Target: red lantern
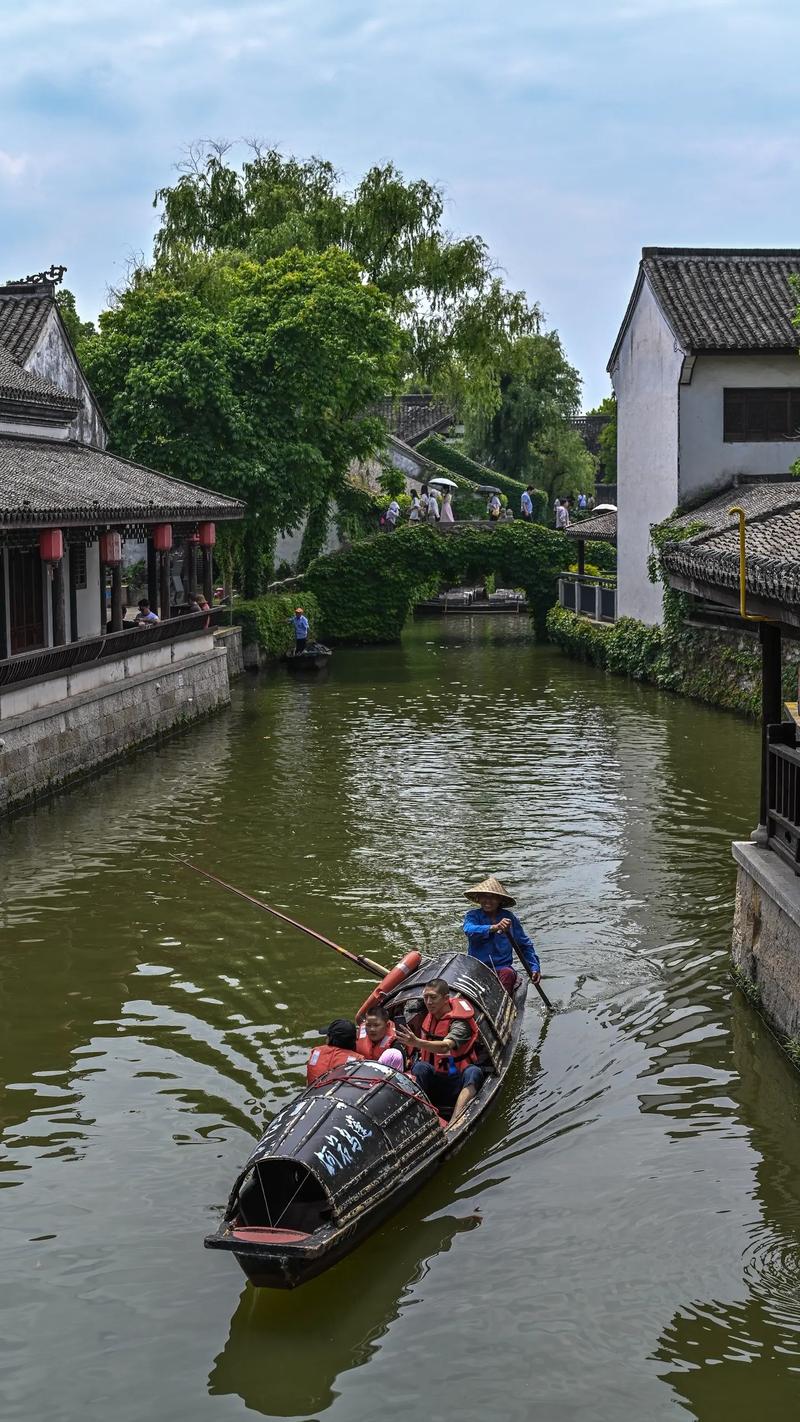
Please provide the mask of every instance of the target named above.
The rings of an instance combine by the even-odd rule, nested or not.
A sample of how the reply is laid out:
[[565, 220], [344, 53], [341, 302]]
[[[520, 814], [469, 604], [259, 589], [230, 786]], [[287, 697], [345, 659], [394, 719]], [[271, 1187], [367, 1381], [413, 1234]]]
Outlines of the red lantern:
[[212, 522], [203, 522], [198, 525], [198, 534], [200, 545], [204, 548], [210, 548], [214, 547], [216, 540], [216, 535], [215, 524]]
[[63, 534], [60, 529], [42, 529], [39, 534], [39, 550], [41, 559], [48, 563], [57, 563], [62, 559], [64, 551]]
[[120, 566], [122, 559], [122, 541], [120, 533], [116, 531], [108, 531], [100, 535], [100, 560], [102, 564], [112, 567]]
[[173, 541], [171, 524], [158, 524], [153, 527], [153, 545], [156, 551], [163, 552], [167, 552], [171, 550]]

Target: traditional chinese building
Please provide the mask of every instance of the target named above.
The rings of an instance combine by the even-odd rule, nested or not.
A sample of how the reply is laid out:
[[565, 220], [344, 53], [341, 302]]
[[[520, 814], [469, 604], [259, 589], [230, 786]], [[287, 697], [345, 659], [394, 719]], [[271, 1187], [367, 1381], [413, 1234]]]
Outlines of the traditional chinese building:
[[[202, 584], [210, 602], [217, 523], [243, 517], [243, 505], [209, 490], [174, 479], [108, 452], [106, 424], [75, 354], [54, 297], [60, 268], [0, 289], [0, 811], [20, 804], [229, 699], [227, 655], [206, 615], [188, 613], [191, 593]], [[148, 594], [160, 621], [145, 629], [126, 620], [122, 597], [122, 562], [126, 541], [146, 546]]]
[[[690, 536], [666, 545], [662, 553], [665, 581], [685, 596], [688, 623], [723, 634], [757, 638], [761, 647], [762, 737], [760, 805], [752, 807], [758, 822], [750, 838], [732, 845], [738, 873], [733, 936], [733, 963], [775, 1032], [792, 1040], [800, 1038], [800, 722], [797, 704], [797, 664], [800, 659], [800, 481], [755, 479], [737, 484], [675, 521]], [[785, 685], [791, 674], [793, 688], [784, 703]], [[744, 557], [740, 537], [740, 521], [743, 529]], [[714, 656], [714, 644], [709, 642], [709, 658]]]

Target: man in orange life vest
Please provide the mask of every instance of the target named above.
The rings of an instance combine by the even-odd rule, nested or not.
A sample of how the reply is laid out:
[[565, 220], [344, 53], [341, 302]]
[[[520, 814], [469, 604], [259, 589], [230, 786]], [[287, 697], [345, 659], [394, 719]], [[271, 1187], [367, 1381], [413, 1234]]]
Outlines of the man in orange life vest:
[[478, 1028], [471, 1005], [463, 999], [451, 995], [448, 984], [442, 979], [434, 979], [424, 987], [423, 993], [426, 1015], [416, 1037], [407, 1027], [397, 1026], [397, 1039], [404, 1048], [417, 1051], [418, 1055], [411, 1072], [436, 1108], [445, 1111], [452, 1108], [449, 1126], [455, 1125], [482, 1084], [485, 1075], [477, 1063]]
[[311, 1085], [316, 1080], [333, 1067], [349, 1062], [362, 1060], [356, 1051], [356, 1028], [354, 1023], [345, 1019], [335, 1019], [326, 1030], [326, 1045], [311, 1050], [306, 1069], [307, 1085]]

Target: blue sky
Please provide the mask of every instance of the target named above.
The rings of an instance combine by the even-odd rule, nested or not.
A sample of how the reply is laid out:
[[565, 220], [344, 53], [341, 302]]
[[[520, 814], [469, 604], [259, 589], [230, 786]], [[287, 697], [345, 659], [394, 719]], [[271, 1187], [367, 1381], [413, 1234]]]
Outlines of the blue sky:
[[462, 0], [141, 0], [132, 5], [107, 0], [2, 0], [3, 65], [0, 80], [0, 276], [7, 279], [63, 261], [83, 315], [95, 315], [133, 252], [149, 252], [155, 221], [152, 193], [171, 179], [182, 151], [194, 138], [256, 136], [293, 153], [328, 156], [352, 182], [373, 162], [392, 158], [409, 176], [425, 176], [444, 185], [452, 230], [481, 232], [510, 283], [537, 299], [584, 377], [586, 405], [607, 393], [606, 361], [634, 279], [641, 245], [800, 246], [800, 122], [796, 93], [800, 13], [795, 0]]

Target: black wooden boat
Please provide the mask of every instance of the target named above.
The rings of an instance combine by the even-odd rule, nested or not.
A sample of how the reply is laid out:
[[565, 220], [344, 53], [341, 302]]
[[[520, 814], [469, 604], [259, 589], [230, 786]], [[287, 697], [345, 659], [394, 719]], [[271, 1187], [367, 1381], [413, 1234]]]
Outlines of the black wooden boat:
[[293, 1288], [325, 1270], [354, 1248], [423, 1184], [467, 1139], [496, 1100], [520, 1036], [528, 979], [523, 976], [512, 999], [489, 968], [462, 953], [428, 960], [386, 999], [391, 1015], [400, 1017], [409, 998], [418, 998], [426, 982], [441, 977], [475, 1008], [488, 1073], [480, 1091], [450, 1130], [412, 1078], [368, 1059], [333, 1069], [279, 1111], [269, 1125], [235, 1182], [220, 1228], [205, 1239], [205, 1247], [232, 1251], [249, 1280], [260, 1287]]
[[331, 649], [320, 643], [312, 643], [299, 653], [295, 652], [286, 654], [283, 659], [284, 663], [290, 671], [298, 673], [321, 670], [329, 665], [332, 654]]

